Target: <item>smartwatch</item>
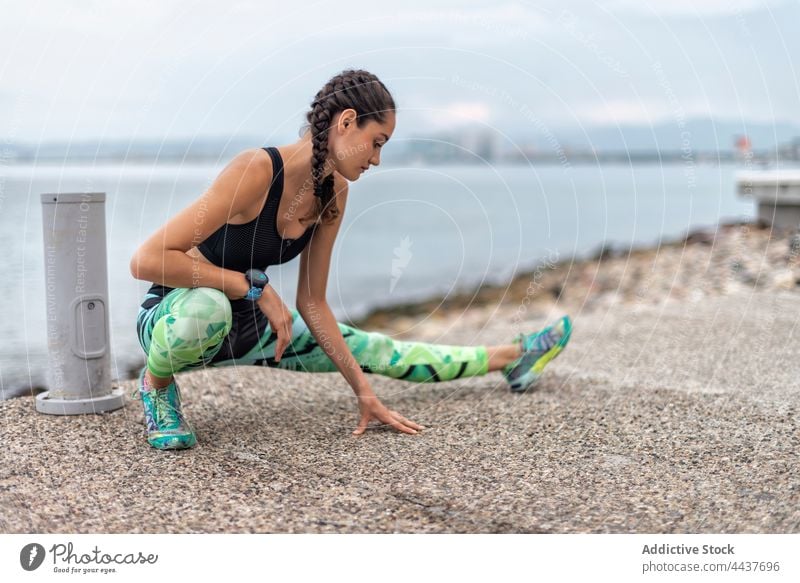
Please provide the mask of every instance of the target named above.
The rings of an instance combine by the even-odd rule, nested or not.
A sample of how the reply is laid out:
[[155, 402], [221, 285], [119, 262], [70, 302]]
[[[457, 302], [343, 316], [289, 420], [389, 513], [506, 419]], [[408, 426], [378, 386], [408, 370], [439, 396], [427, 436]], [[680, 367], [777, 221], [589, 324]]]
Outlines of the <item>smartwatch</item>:
[[261, 297], [264, 287], [269, 283], [269, 279], [265, 272], [261, 270], [251, 268], [246, 271], [244, 275], [247, 281], [250, 283], [251, 287], [243, 299], [247, 299], [255, 302]]

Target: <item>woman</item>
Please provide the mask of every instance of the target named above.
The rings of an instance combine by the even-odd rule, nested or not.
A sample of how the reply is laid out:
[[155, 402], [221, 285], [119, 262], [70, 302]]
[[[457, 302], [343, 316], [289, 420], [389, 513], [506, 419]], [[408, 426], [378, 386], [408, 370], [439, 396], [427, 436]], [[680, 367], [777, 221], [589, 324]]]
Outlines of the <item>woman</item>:
[[[308, 127], [299, 142], [285, 146], [246, 150], [235, 157], [223, 170], [207, 192], [161, 227], [135, 252], [129, 267], [134, 278], [155, 282], [145, 296], [137, 317], [137, 333], [147, 357], [136, 393], [143, 401], [149, 444], [158, 449], [192, 448], [197, 436], [181, 410], [180, 392], [173, 373], [205, 367], [250, 364], [313, 372], [341, 372], [356, 393], [361, 417], [353, 435], [361, 435], [373, 419], [406, 433], [413, 434], [424, 428], [380, 403], [364, 373], [375, 373], [415, 382], [446, 381], [501, 370], [515, 391], [524, 391], [537, 380], [545, 364], [563, 350], [572, 329], [568, 316], [538, 333], [517, 335], [512, 344], [500, 346], [453, 346], [400, 341], [380, 333], [363, 331], [337, 322], [325, 299], [331, 253], [347, 203], [348, 185], [372, 165], [379, 166], [381, 150], [395, 130], [395, 104], [388, 90], [374, 75], [362, 70], [347, 70], [333, 77], [317, 94], [307, 115]], [[301, 255], [295, 311], [288, 308], [270, 285], [263, 269], [297, 257]]]

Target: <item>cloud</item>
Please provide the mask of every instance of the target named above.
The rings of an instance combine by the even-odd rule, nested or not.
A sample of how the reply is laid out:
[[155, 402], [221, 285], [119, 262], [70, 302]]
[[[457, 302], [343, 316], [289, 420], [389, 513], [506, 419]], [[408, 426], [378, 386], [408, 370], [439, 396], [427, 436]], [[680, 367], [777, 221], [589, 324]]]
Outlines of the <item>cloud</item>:
[[615, 99], [599, 103], [595, 102], [576, 107], [576, 117], [589, 124], [608, 125], [616, 124], [623, 125], [635, 124], [640, 125], [652, 125], [669, 117], [671, 113], [667, 104], [659, 101], [643, 102], [635, 100]]
[[[521, 40], [527, 38], [530, 33], [542, 28], [547, 23], [541, 14], [526, 6], [514, 3], [507, 3], [489, 7], [484, 6], [476, 7], [465, 6], [458, 4], [449, 9], [441, 9], [403, 10], [397, 13], [395, 23], [400, 24], [435, 27], [442, 36], [457, 34], [459, 39], [466, 41], [490, 38], [508, 40]], [[477, 32], [482, 33], [478, 38], [473, 34]]]
[[[452, 0], [429, 3], [412, 0], [399, 6], [348, 0], [290, 4], [276, 11], [276, 1], [92, 1], [33, 0], [7, 4], [0, 19], [0, 69], [4, 107], [0, 107], [0, 130], [13, 128], [18, 139], [102, 135], [227, 133], [267, 127], [295, 139], [304, 109], [328, 77], [345, 68], [364, 68], [378, 74], [392, 90], [403, 113], [404, 131], [427, 131], [484, 122], [516, 130], [524, 103], [550, 126], [575, 123], [647, 123], [674, 116], [673, 106], [652, 74], [652, 60], [660, 60], [687, 116], [738, 112], [740, 117], [797, 118], [796, 87], [791, 74], [799, 45], [792, 27], [800, 15], [800, 4], [747, 0], [676, 0], [669, 2], [613, 0], [614, 11], [594, 0], [545, 0], [525, 3]], [[447, 80], [456, 73], [470, 83], [462, 87]], [[477, 88], [498, 89], [495, 94]], [[564, 15], [575, 15], [565, 24]]]
[[492, 108], [484, 102], [475, 101], [473, 102], [453, 102], [445, 105], [444, 107], [426, 110], [422, 112], [422, 116], [425, 120], [427, 125], [436, 130], [441, 130], [463, 126], [473, 125], [477, 123], [488, 123], [492, 116]]
[[717, 16], [743, 14], [749, 12], [759, 11], [782, 4], [784, 0], [670, 0], [666, 1], [660, 0], [615, 0], [611, 5], [612, 10], [620, 10], [639, 12], [649, 15], [655, 15], [663, 17], [676, 16]]

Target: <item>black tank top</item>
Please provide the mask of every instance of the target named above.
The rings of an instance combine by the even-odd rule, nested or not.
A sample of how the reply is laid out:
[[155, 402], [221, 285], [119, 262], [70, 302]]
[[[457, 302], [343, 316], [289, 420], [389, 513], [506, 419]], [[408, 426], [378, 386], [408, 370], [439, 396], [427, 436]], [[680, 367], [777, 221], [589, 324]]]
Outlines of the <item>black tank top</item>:
[[305, 247], [316, 228], [316, 224], [311, 226], [298, 239], [282, 239], [277, 229], [277, 217], [284, 184], [283, 161], [276, 147], [267, 147], [263, 149], [272, 157], [273, 169], [273, 177], [266, 202], [259, 216], [245, 224], [225, 224], [212, 234], [198, 246], [198, 250], [212, 263], [224, 268], [244, 272], [251, 268], [266, 270], [266, 266], [285, 263], [300, 254]]
[[[277, 229], [277, 217], [284, 184], [283, 161], [276, 147], [265, 147], [273, 162], [273, 176], [266, 202], [258, 216], [248, 223], [239, 225], [225, 223], [198, 246], [199, 251], [212, 263], [223, 268], [244, 272], [251, 268], [266, 270], [266, 266], [284, 263], [292, 259], [302, 252], [316, 229], [317, 224], [312, 225], [297, 239], [282, 239]], [[155, 294], [157, 298], [149, 297], [140, 305], [148, 309], [175, 288], [153, 283], [147, 294]], [[252, 309], [253, 302], [244, 300], [232, 300], [231, 304], [237, 311], [237, 306]]]

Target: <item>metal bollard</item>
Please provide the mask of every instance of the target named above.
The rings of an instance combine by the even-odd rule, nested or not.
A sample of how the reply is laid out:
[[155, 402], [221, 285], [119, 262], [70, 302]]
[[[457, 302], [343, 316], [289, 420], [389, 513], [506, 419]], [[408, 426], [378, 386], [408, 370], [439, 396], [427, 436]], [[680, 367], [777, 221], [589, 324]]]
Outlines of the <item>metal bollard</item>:
[[109, 315], [105, 215], [105, 193], [57, 193], [41, 195], [45, 260], [48, 361], [47, 391], [36, 396], [36, 411], [50, 414], [79, 414], [104, 412], [124, 407], [123, 389], [111, 389]]

